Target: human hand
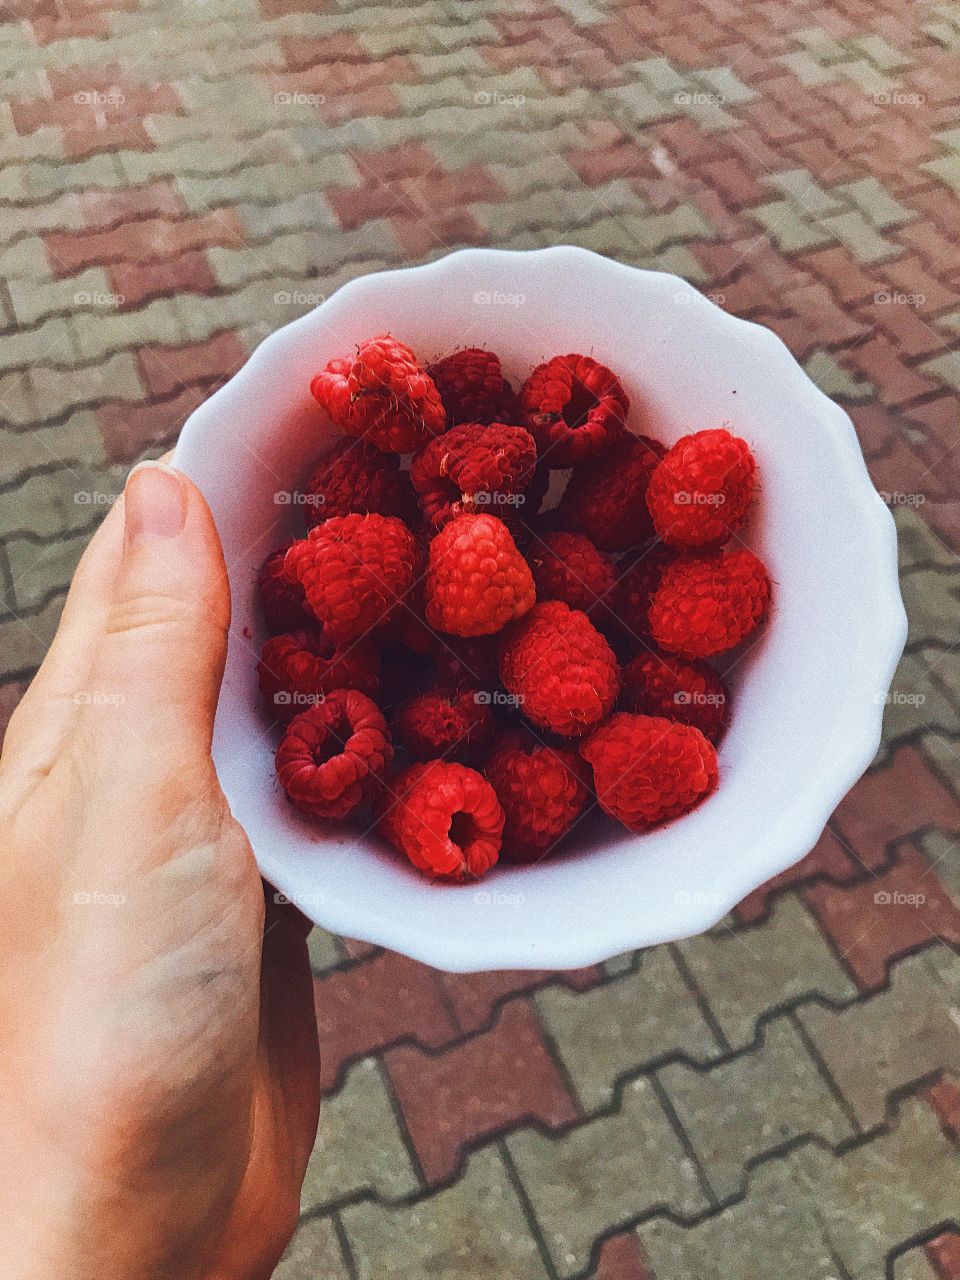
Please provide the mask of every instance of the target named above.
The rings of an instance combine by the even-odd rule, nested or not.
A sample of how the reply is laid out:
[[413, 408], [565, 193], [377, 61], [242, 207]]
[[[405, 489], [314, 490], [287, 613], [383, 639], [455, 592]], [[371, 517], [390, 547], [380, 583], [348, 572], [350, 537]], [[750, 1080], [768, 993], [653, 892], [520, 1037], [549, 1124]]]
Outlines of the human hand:
[[212, 725], [223, 670], [230, 607], [226, 571], [212, 518], [197, 488], [171, 469], [153, 464], [137, 469], [80, 562], [53, 646], [10, 723], [0, 764], [0, 1195], [0, 1251], [8, 1279], [244, 1280], [269, 1276], [295, 1226], [301, 1183], [317, 1129], [318, 1051], [305, 932], [297, 914], [267, 901], [247, 837], [228, 810], [210, 756]]

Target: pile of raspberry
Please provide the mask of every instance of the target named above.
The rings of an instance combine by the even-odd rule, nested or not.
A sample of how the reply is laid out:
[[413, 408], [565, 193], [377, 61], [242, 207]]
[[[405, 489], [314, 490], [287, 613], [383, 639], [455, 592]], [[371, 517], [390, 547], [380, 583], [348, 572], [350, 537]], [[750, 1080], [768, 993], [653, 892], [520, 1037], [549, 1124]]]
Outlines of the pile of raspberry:
[[730, 669], [769, 610], [770, 582], [764, 565], [740, 540], [758, 481], [750, 446], [723, 427], [694, 431], [670, 447], [627, 430], [630, 402], [618, 375], [586, 354], [559, 355], [535, 367], [517, 393], [493, 352], [467, 348], [425, 365], [396, 337], [381, 334], [328, 363], [312, 380], [311, 393], [340, 438], [313, 466], [297, 505], [305, 514], [304, 535], [271, 551], [258, 578], [259, 604], [269, 635], [259, 661], [259, 684], [267, 711], [280, 733], [276, 775], [291, 804], [316, 823], [352, 821], [358, 834], [375, 827], [400, 855], [426, 876], [458, 881], [482, 875], [498, 862], [529, 863], [553, 856], [588, 812], [641, 833], [693, 810], [718, 786], [717, 746], [730, 720], [730, 698], [717, 659]]

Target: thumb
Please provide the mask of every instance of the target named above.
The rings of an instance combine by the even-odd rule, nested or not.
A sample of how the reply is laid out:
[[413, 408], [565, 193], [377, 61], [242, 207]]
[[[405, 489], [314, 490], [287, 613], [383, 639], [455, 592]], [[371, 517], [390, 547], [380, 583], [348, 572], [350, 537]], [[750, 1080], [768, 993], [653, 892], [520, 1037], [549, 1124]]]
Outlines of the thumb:
[[230, 613], [230, 596], [225, 564], [213, 519], [200, 491], [184, 476], [164, 464], [144, 463], [132, 470], [125, 489], [123, 547], [83, 709], [94, 739], [108, 750], [116, 766], [143, 769], [145, 752], [151, 754], [169, 771], [209, 755], [213, 723], [225, 659]]

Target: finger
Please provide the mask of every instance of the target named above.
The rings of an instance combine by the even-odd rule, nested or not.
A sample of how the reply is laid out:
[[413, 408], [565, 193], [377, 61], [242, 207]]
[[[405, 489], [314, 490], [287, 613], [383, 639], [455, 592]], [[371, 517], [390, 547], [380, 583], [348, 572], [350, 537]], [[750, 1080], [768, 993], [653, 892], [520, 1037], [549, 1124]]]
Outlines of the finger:
[[125, 490], [123, 544], [115, 581], [90, 676], [87, 702], [81, 709], [81, 726], [96, 755], [105, 760], [114, 775], [129, 773], [141, 780], [149, 770], [146, 754], [166, 773], [209, 757], [213, 722], [225, 658], [230, 609], [229, 587], [219, 539], [210, 511], [195, 484], [166, 465], [148, 462], [134, 469]]

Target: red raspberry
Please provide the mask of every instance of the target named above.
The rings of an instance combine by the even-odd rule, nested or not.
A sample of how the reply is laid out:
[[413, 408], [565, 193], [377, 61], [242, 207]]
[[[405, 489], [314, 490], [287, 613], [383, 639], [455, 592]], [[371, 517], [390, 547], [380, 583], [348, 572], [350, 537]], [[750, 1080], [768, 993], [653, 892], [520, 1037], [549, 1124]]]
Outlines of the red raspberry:
[[290, 634], [271, 637], [264, 645], [258, 667], [259, 685], [265, 701], [281, 721], [286, 721], [306, 707], [322, 700], [324, 695], [337, 688], [352, 688], [371, 696], [376, 693], [379, 685], [379, 655], [375, 646], [370, 640], [362, 640], [346, 646], [337, 646], [321, 631], [299, 630]]
[[611, 593], [616, 581], [616, 571], [612, 561], [584, 535], [575, 533], [549, 532], [537, 541], [528, 553], [534, 579], [538, 600], [559, 600], [590, 615], [592, 611], [599, 616], [604, 613], [612, 598]]
[[262, 565], [258, 576], [257, 587], [260, 608], [270, 634], [293, 631], [315, 625], [308, 607], [302, 585], [288, 575], [284, 568], [285, 554], [294, 543], [288, 541], [271, 552]]
[[644, 500], [648, 482], [663, 453], [663, 446], [647, 437], [627, 436], [602, 457], [575, 470], [559, 505], [557, 518], [563, 527], [585, 534], [601, 549], [609, 552], [629, 549], [647, 540], [653, 532], [652, 522]]
[[630, 403], [618, 379], [609, 369], [584, 354], [570, 354], [555, 357], [534, 369], [521, 390], [523, 421], [535, 437], [539, 453], [550, 468], [559, 469], [573, 466], [606, 453], [623, 432]]
[[413, 585], [417, 573], [418, 557], [415, 538], [399, 519], [377, 515], [352, 514], [331, 519], [311, 530], [307, 538], [295, 543], [286, 554], [285, 569], [302, 582], [309, 606], [331, 640], [342, 644], [358, 638], [373, 628], [384, 624]]
[[459, 636], [476, 636], [496, 633], [508, 622], [531, 609], [535, 601], [535, 589], [529, 567], [520, 554], [506, 525], [491, 515], [462, 515], [449, 522], [431, 542], [425, 584], [426, 620], [435, 629]]
[[507, 691], [518, 699], [520, 708], [531, 722], [565, 736], [577, 736], [587, 732], [609, 714], [619, 693], [620, 673], [612, 648], [584, 614], [559, 601], [548, 601], [538, 604], [506, 633], [500, 645], [500, 676]]
[[498, 659], [495, 640], [488, 636], [463, 638], [450, 636], [434, 635], [432, 657], [437, 683], [443, 686], [458, 688], [466, 686], [489, 692], [499, 685]]
[[311, 392], [341, 432], [349, 436], [363, 437], [380, 449], [402, 453], [413, 451], [444, 431], [446, 418], [439, 392], [408, 346], [389, 335], [382, 335], [360, 344], [353, 359], [334, 359], [311, 381]]
[[646, 652], [637, 656], [624, 667], [622, 677], [622, 701], [628, 711], [649, 716], [657, 716], [696, 726], [714, 745], [719, 741], [726, 726], [729, 702], [726, 688], [718, 674], [704, 661]]
[[489, 694], [471, 688], [447, 689], [435, 688], [422, 693], [403, 704], [398, 710], [393, 721], [394, 736], [414, 760], [421, 761], [437, 758], [464, 760], [474, 755], [492, 736], [494, 727]]
[[497, 862], [505, 817], [493, 789], [482, 775], [462, 765], [435, 760], [410, 767], [390, 780], [383, 790], [379, 828], [382, 834], [419, 869], [433, 876], [458, 880], [480, 876]]
[[281, 785], [293, 803], [310, 816], [322, 818], [343, 818], [373, 796], [376, 784], [391, 762], [393, 753], [385, 719], [374, 703], [359, 691], [339, 689], [329, 694], [324, 701], [295, 716], [287, 728], [276, 754], [277, 775]]
[[586, 806], [590, 794], [584, 778], [584, 766], [575, 749], [565, 746], [552, 747], [540, 744], [528, 733], [512, 730], [499, 738], [486, 764], [485, 772], [497, 795], [505, 815], [501, 856], [504, 861], [518, 863], [537, 861], [551, 854]]
[[488, 423], [495, 421], [519, 422], [519, 406], [514, 394], [503, 376], [499, 358], [492, 352], [477, 348], [469, 348], [454, 352], [428, 367], [427, 371], [439, 391], [450, 426], [471, 422]]
[[355, 513], [395, 516], [410, 524], [415, 517], [416, 506], [409, 479], [399, 468], [399, 457], [381, 452], [363, 439], [345, 439], [337, 442], [322, 459], [306, 486], [307, 503], [305, 508], [308, 529], [330, 518]]
[[433, 529], [439, 529], [456, 515], [479, 510], [486, 514], [504, 515], [507, 508], [520, 505], [514, 499], [532, 478], [537, 456], [533, 437], [524, 428], [495, 422], [488, 425], [475, 422], [457, 426], [433, 441], [412, 461], [410, 477], [418, 494], [425, 519]]
[[619, 713], [614, 715], [581, 745], [581, 753], [593, 768], [594, 786], [601, 808], [633, 831], [640, 831], [679, 816], [694, 808], [715, 788], [718, 776], [715, 749], [697, 728], [662, 718]]
[[706, 658], [732, 648], [750, 634], [767, 611], [770, 599], [770, 581], [763, 563], [746, 548], [709, 553], [701, 557], [686, 556], [667, 567], [650, 606], [648, 617], [651, 634], [663, 650], [689, 657]]
[[658, 542], [650, 546], [639, 554], [636, 560], [621, 566], [617, 584], [611, 598], [611, 607], [621, 628], [629, 635], [638, 639], [649, 635], [648, 614], [650, 603], [666, 568], [676, 557], [675, 553]]
[[747, 443], [724, 429], [710, 429], [687, 435], [674, 444], [654, 471], [647, 489], [646, 500], [657, 533], [669, 544], [682, 550], [723, 543], [744, 523], [753, 494], [756, 477], [756, 464]]

